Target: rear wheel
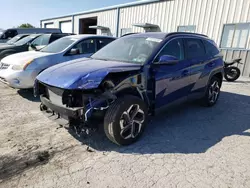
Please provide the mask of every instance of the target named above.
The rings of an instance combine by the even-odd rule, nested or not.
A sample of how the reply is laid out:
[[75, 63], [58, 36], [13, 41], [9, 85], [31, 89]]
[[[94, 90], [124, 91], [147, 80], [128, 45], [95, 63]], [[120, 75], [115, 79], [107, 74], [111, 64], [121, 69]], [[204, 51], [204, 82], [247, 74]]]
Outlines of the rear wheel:
[[216, 104], [220, 95], [220, 91], [222, 80], [217, 77], [214, 76], [210, 81], [208, 86], [207, 89], [205, 96], [202, 98], [202, 102], [204, 106], [212, 106]]
[[146, 104], [140, 98], [133, 96], [126, 96], [117, 99], [109, 108], [106, 113], [104, 120], [104, 130], [107, 137], [113, 142], [119, 145], [128, 145], [134, 143], [142, 134], [145, 128], [147, 121], [147, 112], [148, 112]]
[[224, 76], [227, 81], [232, 82], [238, 79], [239, 78], [241, 73], [239, 68], [237, 67], [229, 67], [225, 69], [225, 76]]

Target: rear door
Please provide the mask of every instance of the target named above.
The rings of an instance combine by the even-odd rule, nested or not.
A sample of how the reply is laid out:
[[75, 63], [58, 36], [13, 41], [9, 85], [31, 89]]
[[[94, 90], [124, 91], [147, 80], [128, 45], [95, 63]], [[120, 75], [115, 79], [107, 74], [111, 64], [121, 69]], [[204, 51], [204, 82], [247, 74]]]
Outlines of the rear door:
[[190, 76], [191, 88], [190, 97], [195, 97], [195, 96], [199, 97], [203, 92], [207, 83], [206, 82], [205, 76], [206, 76], [204, 71], [207, 59], [205, 48], [204, 44], [202, 40], [198, 38], [185, 38], [184, 40], [184, 44], [186, 51], [186, 57], [187, 59], [190, 63]]
[[[155, 80], [155, 107], [158, 108], [168, 105], [174, 102], [186, 100], [188, 95], [190, 91], [190, 77], [189, 72], [190, 66], [190, 62], [185, 59], [184, 52], [183, 40], [180, 38], [174, 39], [168, 42], [158, 55], [155, 63], [154, 61], [153, 69]], [[157, 65], [158, 59], [163, 55], [170, 55], [175, 57], [179, 59], [179, 63], [172, 65], [167, 65], [161, 64]]]

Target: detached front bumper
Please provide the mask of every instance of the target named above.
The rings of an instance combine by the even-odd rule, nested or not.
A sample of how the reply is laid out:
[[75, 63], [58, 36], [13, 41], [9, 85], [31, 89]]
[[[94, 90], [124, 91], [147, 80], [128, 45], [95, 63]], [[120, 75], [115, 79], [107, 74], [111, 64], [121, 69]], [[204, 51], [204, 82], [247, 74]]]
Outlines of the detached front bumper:
[[69, 108], [62, 106], [61, 106], [54, 104], [48, 99], [43, 95], [41, 95], [40, 98], [42, 105], [41, 110], [43, 111], [47, 111], [49, 109], [53, 112], [58, 114], [63, 117], [67, 117], [69, 120], [70, 118], [77, 119], [82, 119], [84, 117], [85, 111], [83, 107], [75, 108]]

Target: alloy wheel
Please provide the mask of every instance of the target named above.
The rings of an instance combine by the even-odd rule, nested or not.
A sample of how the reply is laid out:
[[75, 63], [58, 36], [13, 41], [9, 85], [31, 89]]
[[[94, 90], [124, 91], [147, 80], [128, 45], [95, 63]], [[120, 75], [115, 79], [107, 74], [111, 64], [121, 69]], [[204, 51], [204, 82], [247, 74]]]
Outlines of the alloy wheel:
[[220, 91], [220, 86], [218, 81], [216, 79], [211, 85], [209, 89], [209, 102], [211, 103], [215, 103], [217, 101]]
[[143, 122], [145, 121], [145, 116], [144, 112], [140, 107], [138, 104], [134, 104], [130, 106], [127, 111], [123, 112], [120, 119], [120, 126], [121, 130], [120, 134], [123, 139], [136, 138], [139, 134], [141, 131]]

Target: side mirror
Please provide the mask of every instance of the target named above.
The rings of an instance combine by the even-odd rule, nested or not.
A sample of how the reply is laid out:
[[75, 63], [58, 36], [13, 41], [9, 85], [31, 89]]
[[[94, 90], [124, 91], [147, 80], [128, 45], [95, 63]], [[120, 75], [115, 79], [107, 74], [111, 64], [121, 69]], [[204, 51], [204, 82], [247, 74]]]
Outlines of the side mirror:
[[164, 55], [162, 56], [161, 56], [157, 64], [158, 64], [173, 65], [178, 63], [179, 61], [179, 59], [174, 56], [168, 55]]
[[69, 55], [75, 55], [80, 54], [80, 53], [79, 49], [76, 49], [74, 48], [70, 50], [68, 54]]

